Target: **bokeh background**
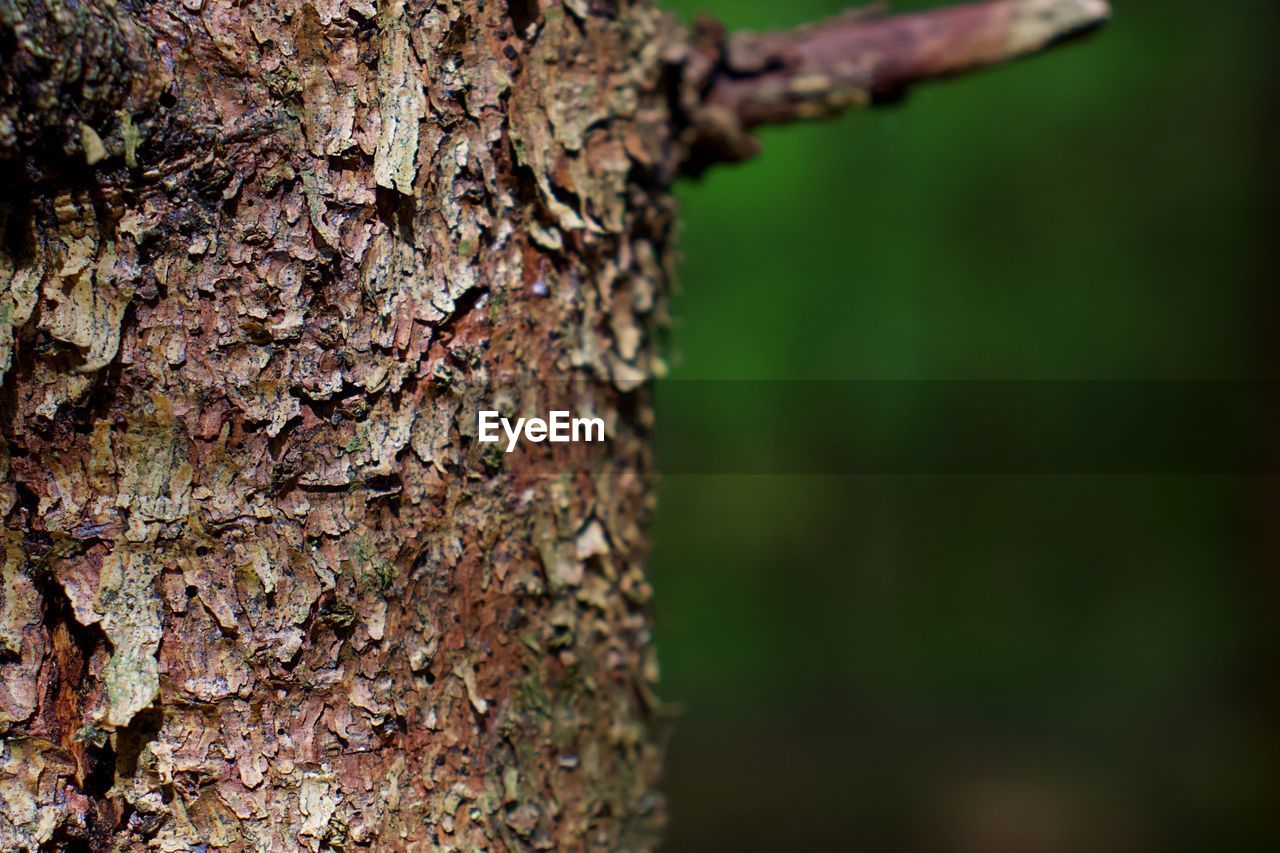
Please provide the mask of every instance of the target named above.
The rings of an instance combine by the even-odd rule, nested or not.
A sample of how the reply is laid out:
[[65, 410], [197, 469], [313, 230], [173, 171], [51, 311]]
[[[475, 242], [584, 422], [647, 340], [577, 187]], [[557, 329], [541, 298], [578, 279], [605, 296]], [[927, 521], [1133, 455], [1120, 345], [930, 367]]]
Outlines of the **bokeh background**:
[[[669, 851], [838, 850], [1007, 853], [1280, 850], [1280, 695], [1276, 681], [1280, 601], [1274, 477], [1149, 475], [933, 475], [753, 476], [676, 474], [663, 479], [652, 561], [664, 698], [679, 707], [668, 748]], [[1268, 0], [1116, 0], [1116, 19], [1099, 37], [1023, 64], [915, 91], [902, 106], [763, 133], [764, 156], [683, 186], [685, 228], [671, 379], [1053, 379], [1276, 379], [1277, 104], [1280, 81], [1274, 57], [1280, 5]], [[678, 13], [709, 12], [733, 28], [783, 28], [839, 11], [835, 0], [666, 0]], [[924, 447], [947, 429], [924, 419], [911, 433]], [[665, 410], [659, 389], [658, 426], [709, 413]]]

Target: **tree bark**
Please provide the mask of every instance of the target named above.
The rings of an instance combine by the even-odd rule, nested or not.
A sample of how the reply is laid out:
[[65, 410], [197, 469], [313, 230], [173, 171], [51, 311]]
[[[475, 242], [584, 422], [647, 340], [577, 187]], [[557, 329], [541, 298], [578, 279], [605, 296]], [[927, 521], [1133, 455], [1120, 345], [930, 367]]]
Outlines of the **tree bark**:
[[[919, 57], [823, 91], [791, 35], [743, 47], [709, 27], [693, 38], [648, 3], [623, 0], [324, 0], [241, 3], [234, 0], [23, 0], [0, 7], [0, 172], [12, 188], [0, 210], [0, 366], [3, 376], [0, 512], [5, 520], [0, 590], [0, 849], [649, 849], [661, 824], [658, 674], [649, 636], [645, 525], [653, 503], [646, 382], [663, 369], [654, 338], [663, 321], [675, 215], [668, 188], [678, 174], [750, 152], [745, 133], [758, 123], [827, 113], [883, 86], [961, 70], [1042, 46], [1010, 43], [922, 67]], [[563, 407], [605, 418], [608, 450], [566, 461], [494, 454], [476, 442], [475, 408], [497, 403], [525, 415]], [[916, 43], [883, 31], [854, 52], [893, 54]], [[1044, 2], [977, 6], [976, 16]]]

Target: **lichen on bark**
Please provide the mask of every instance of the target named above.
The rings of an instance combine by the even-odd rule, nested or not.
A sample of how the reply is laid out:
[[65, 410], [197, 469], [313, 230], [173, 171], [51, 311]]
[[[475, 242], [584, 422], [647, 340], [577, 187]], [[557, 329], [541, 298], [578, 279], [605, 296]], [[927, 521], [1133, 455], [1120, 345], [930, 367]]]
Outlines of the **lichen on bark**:
[[[645, 332], [661, 315], [673, 207], [660, 182], [636, 175], [675, 173], [676, 132], [663, 85], [670, 24], [645, 3], [553, 4], [522, 22], [503, 3], [197, 2], [85, 7], [115, 22], [125, 44], [142, 33], [145, 55], [104, 54], [108, 87], [127, 81], [88, 136], [60, 121], [38, 128], [11, 98], [22, 127], [5, 153], [28, 198], [5, 207], [0, 354], [5, 355], [7, 552], [0, 626], [2, 738], [0, 848], [29, 850], [84, 842], [101, 849], [315, 849], [367, 845], [378, 849], [647, 847], [661, 818], [655, 723], [642, 527], [651, 505], [641, 383], [657, 362]], [[527, 379], [547, 375], [610, 424], [610, 452], [559, 478], [515, 464], [495, 470], [473, 440], [472, 403], [500, 393], [527, 407], [548, 393]], [[563, 562], [547, 568], [539, 544], [551, 541]], [[25, 65], [9, 75], [11, 93], [33, 78]], [[58, 686], [59, 668], [83, 672], [76, 685]], [[45, 3], [41, 20], [57, 23], [60, 5]], [[33, 141], [62, 133], [56, 152]]]

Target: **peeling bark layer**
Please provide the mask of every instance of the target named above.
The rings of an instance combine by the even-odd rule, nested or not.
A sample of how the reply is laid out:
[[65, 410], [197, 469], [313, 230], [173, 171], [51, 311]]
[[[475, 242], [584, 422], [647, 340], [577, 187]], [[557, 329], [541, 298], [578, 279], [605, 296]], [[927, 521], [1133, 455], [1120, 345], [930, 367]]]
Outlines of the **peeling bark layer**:
[[[25, 189], [2, 208], [0, 352], [4, 399], [1, 504], [6, 523], [0, 609], [0, 850], [51, 849], [87, 841], [93, 849], [315, 849], [365, 845], [380, 849], [649, 847], [661, 815], [642, 527], [650, 509], [642, 383], [656, 367], [645, 331], [660, 314], [673, 207], [664, 190], [678, 160], [666, 87], [674, 29], [649, 6], [618, 2], [533, 3], [177, 0], [150, 4], [19, 4], [3, 13], [19, 48], [5, 56], [7, 178]], [[468, 405], [498, 395], [522, 412], [548, 393], [522, 379], [558, 375], [575, 408], [608, 420], [610, 453], [555, 477], [480, 453]], [[50, 45], [86, 45], [64, 62]]]

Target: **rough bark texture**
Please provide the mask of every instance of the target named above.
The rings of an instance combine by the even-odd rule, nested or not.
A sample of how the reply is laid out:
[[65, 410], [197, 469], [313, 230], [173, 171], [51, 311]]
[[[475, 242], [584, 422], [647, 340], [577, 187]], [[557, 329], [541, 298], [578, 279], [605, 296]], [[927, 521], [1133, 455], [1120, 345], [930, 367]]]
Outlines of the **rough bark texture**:
[[[642, 331], [657, 313], [672, 206], [660, 187], [674, 167], [663, 52], [669, 24], [650, 8], [579, 2], [538, 11], [532, 3], [185, 2], [122, 5], [32, 4], [5, 12], [22, 20], [9, 53], [11, 179], [25, 185], [5, 208], [0, 364], [4, 365], [4, 571], [0, 597], [0, 848], [11, 851], [85, 838], [95, 847], [298, 849], [370, 844], [386, 849], [643, 846], [660, 814], [641, 527], [649, 511], [641, 402], [628, 396], [654, 367]], [[548, 390], [512, 379], [552, 374], [581, 379], [565, 392], [611, 425], [611, 453], [560, 478], [499, 468], [472, 441], [467, 398]], [[74, 57], [61, 48], [88, 30], [93, 42]], [[547, 400], [513, 400], [526, 413]]]
[[[249, 4], [230, 0], [25, 0], [0, 7], [0, 172], [11, 187], [0, 207], [0, 370], [3, 374], [0, 483], [0, 849], [514, 849], [650, 848], [663, 811], [661, 799], [643, 526], [652, 506], [644, 382], [661, 369], [650, 332], [661, 323], [674, 210], [666, 189], [715, 122], [703, 110], [721, 77], [742, 78], [715, 36], [692, 41], [648, 3], [619, 0], [277, 0]], [[529, 414], [560, 406], [606, 418], [609, 449], [561, 468], [497, 457], [473, 440], [478, 402]]]

